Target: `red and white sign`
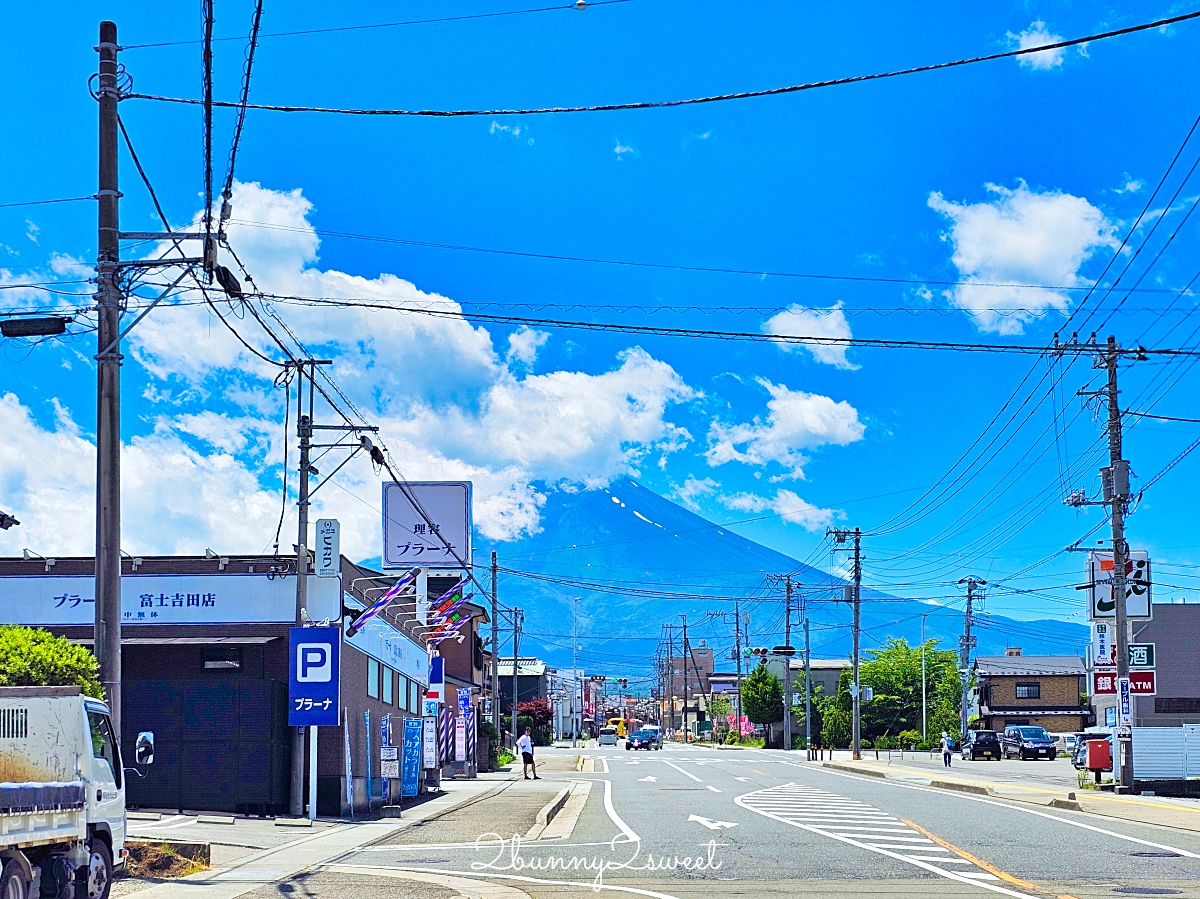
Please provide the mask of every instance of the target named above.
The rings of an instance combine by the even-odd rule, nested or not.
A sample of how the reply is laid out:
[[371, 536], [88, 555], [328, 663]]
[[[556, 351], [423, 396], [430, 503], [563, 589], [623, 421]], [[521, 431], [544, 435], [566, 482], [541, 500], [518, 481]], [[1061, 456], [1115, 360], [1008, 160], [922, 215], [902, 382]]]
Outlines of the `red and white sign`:
[[1154, 670], [1131, 670], [1129, 674], [1130, 686], [1130, 691], [1132, 695], [1155, 695], [1156, 691], [1156, 679]]
[[1116, 671], [1092, 671], [1092, 695], [1115, 695], [1117, 691], [1117, 679]]

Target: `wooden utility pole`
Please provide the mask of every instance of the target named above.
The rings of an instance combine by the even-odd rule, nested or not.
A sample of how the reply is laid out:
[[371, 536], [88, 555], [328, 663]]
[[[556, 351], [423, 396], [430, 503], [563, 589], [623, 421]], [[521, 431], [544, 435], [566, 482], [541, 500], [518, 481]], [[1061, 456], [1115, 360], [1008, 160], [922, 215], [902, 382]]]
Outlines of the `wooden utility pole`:
[[97, 365], [97, 445], [94, 646], [99, 666], [99, 677], [111, 710], [116, 739], [120, 742], [122, 710], [121, 609], [121, 496], [120, 351], [118, 341], [122, 300], [119, 278], [118, 100], [117, 27], [112, 21], [101, 22], [99, 34], [99, 159], [97, 291], [98, 346]]

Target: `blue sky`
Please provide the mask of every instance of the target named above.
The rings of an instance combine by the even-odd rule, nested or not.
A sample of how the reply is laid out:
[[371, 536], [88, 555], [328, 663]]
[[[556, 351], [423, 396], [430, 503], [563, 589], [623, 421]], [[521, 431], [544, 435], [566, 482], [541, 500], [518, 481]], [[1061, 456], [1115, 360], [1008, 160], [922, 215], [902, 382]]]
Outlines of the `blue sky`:
[[[1200, 25], [1186, 23], [1045, 55], [778, 97], [671, 109], [534, 117], [365, 118], [249, 112], [238, 166], [231, 243], [267, 292], [433, 305], [466, 315], [449, 319], [278, 303], [273, 308], [308, 348], [336, 359], [333, 376], [382, 433], [408, 478], [472, 478], [481, 548], [536, 529], [541, 500], [553, 490], [602, 485], [623, 472], [702, 513], [755, 539], [818, 565], [830, 564], [825, 526], [863, 527], [870, 584], [910, 596], [952, 596], [966, 573], [996, 583], [989, 608], [1022, 617], [1068, 616], [1080, 609], [1081, 556], [1061, 554], [1026, 572], [1101, 521], [1061, 505], [1065, 489], [1096, 488], [1101, 426], [1073, 394], [1099, 381], [1086, 360], [1052, 370], [1028, 356], [872, 349], [828, 350], [472, 322], [472, 312], [741, 331], [1045, 345], [1086, 291], [983, 287], [981, 281], [1079, 287], [1101, 274], [1193, 124]], [[252, 101], [353, 107], [485, 108], [585, 104], [701, 96], [910, 67], [1104, 31], [1187, 11], [1149, 2], [875, 5], [629, 1], [584, 10], [263, 39], [255, 64]], [[126, 549], [132, 552], [262, 551], [274, 541], [283, 445], [282, 392], [211, 314], [194, 305], [154, 310], [129, 342], [124, 370]], [[201, 33], [196, 8], [148, 3], [65, 3], [49, 18], [29, 4], [4, 13], [25, 87], [4, 100], [10, 138], [0, 143], [0, 202], [81, 196], [95, 191], [95, 105], [86, 91], [100, 18], [116, 19], [122, 45], [191, 40]], [[92, 552], [93, 334], [30, 348], [6, 341], [0, 351], [0, 505], [24, 523], [0, 536], [0, 552]], [[1180, 185], [1200, 150], [1196, 136], [1113, 268], [1142, 284], [1109, 319], [1125, 291], [1093, 296], [1077, 320], [1147, 346], [1195, 346], [1195, 296], [1176, 292], [1196, 274], [1199, 225], [1184, 218], [1200, 191], [1200, 177]], [[96, 244], [92, 203], [0, 209], [0, 276], [6, 284], [87, 279]], [[201, 129], [198, 109], [130, 99], [121, 111], [171, 223], [186, 226], [201, 209]], [[1195, 597], [1195, 453], [1148, 491], [1130, 522], [1130, 541], [1160, 562], [1158, 598]], [[497, 3], [266, 4], [267, 33], [518, 9]], [[348, 548], [365, 558], [378, 555], [378, 476], [356, 460], [320, 496], [320, 510], [346, 521]], [[1149, 361], [1122, 369], [1125, 408], [1198, 419], [1191, 363]], [[122, 52], [138, 92], [195, 97], [200, 87], [199, 46], [192, 44]], [[1130, 420], [1126, 454], [1144, 484], [1200, 435], [1196, 423]], [[252, 4], [217, 0], [216, 46], [216, 96], [235, 100]], [[311, 229], [427, 243], [669, 265], [840, 276], [826, 280], [583, 263], [324, 236]], [[960, 492], [935, 486], [930, 507], [908, 508], [949, 473], [994, 418], [1008, 419], [1022, 426], [982, 438], [987, 466], [967, 468]], [[152, 206], [124, 156], [122, 226], [154, 229]], [[0, 308], [25, 308], [56, 300], [41, 290], [0, 290]], [[224, 176], [233, 115], [217, 113], [215, 170]], [[229, 319], [256, 348], [271, 345], [250, 319]]]

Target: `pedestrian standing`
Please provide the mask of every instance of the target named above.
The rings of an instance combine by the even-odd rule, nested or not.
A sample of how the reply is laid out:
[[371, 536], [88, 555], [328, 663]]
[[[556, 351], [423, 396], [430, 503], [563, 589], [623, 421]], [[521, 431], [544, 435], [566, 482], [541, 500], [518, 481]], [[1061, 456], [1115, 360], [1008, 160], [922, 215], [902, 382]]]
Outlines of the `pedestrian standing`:
[[946, 732], [942, 732], [941, 737], [941, 749], [944, 766], [948, 768], [951, 767], [951, 760], [953, 748], [951, 740]]
[[533, 775], [533, 779], [540, 779], [536, 772], [536, 763], [534, 759], [534, 753], [533, 744], [531, 736], [531, 729], [527, 727], [523, 735], [517, 740], [516, 747], [521, 753], [522, 757], [524, 779], [530, 779], [529, 771], [532, 767]]

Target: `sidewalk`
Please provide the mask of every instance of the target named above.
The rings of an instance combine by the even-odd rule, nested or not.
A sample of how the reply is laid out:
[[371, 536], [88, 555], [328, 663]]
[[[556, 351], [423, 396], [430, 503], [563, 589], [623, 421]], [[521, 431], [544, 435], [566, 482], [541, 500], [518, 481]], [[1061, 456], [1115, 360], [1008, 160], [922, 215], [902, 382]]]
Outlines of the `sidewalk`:
[[1092, 790], [1058, 788], [1035, 782], [1001, 781], [941, 767], [941, 763], [927, 766], [910, 761], [889, 763], [884, 760], [865, 759], [858, 761], [812, 762], [823, 767], [904, 782], [974, 793], [1062, 810], [1079, 811], [1141, 823], [1200, 832], [1200, 803], [1163, 797], [1123, 796]]
[[[475, 780], [443, 780], [444, 793], [405, 811], [403, 819], [386, 819], [354, 823], [322, 818], [316, 831], [305, 829], [294, 839], [248, 855], [190, 877], [151, 883], [129, 879], [118, 880], [113, 889], [113, 896], [135, 896], [139, 899], [175, 899], [192, 895], [200, 899], [234, 899], [260, 887], [276, 883], [312, 866], [333, 861], [350, 851], [384, 839], [415, 824], [435, 817], [465, 803], [476, 801], [520, 776], [519, 770], [484, 773]], [[244, 840], [239, 846], [264, 837], [252, 830], [270, 828], [272, 833], [286, 830], [269, 819], [258, 821], [238, 820], [243, 826], [236, 838], [230, 826], [230, 838]], [[183, 832], [162, 833], [163, 838], [181, 838]]]

